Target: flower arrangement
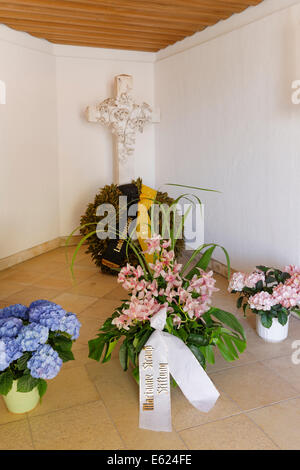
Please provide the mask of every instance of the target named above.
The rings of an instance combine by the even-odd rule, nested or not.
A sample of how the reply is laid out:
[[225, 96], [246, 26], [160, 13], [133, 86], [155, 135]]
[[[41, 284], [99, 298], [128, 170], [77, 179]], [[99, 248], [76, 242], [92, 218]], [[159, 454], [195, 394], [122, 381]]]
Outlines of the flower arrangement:
[[[243, 352], [246, 346], [246, 341], [243, 328], [234, 315], [217, 308], [211, 306], [213, 293], [217, 291], [212, 271], [206, 272], [212, 254], [217, 245], [213, 244], [201, 246], [184, 266], [176, 261], [174, 251], [174, 243], [173, 239], [163, 240], [160, 235], [155, 235], [146, 241], [147, 247], [146, 251], [139, 254], [139, 265], [135, 267], [128, 263], [118, 274], [118, 281], [129, 295], [100, 329], [97, 338], [89, 340], [89, 357], [98, 361], [103, 357], [102, 363], [109, 361], [113, 350], [123, 337], [123, 342], [120, 348], [119, 357], [122, 368], [126, 371], [131, 362], [133, 376], [139, 382], [139, 373], [138, 358], [139, 354], [154, 330], [149, 322], [164, 306], [167, 311], [167, 316], [164, 331], [179, 338], [187, 345], [204, 369], [207, 363], [214, 363], [214, 347], [218, 347], [224, 358], [228, 361], [232, 361], [238, 358], [238, 353]], [[199, 261], [191, 269], [191, 264], [197, 255], [206, 248]], [[153, 255], [153, 262], [146, 262], [145, 254]]]
[[62, 363], [74, 359], [71, 349], [74, 341], [78, 338], [81, 325], [75, 314], [66, 312], [61, 306], [46, 300], [38, 300], [31, 303], [29, 307], [19, 304], [9, 306], [0, 310], [0, 394], [5, 396], [12, 389], [13, 381], [17, 381], [17, 392], [29, 392], [37, 386], [40, 397], [46, 392], [48, 379], [53, 379], [61, 369]]
[[[79, 228], [81, 234], [87, 244], [87, 253], [90, 253], [93, 260], [98, 267], [104, 272], [115, 274], [117, 273], [115, 271], [102, 264], [103, 255], [108, 246], [109, 238], [99, 238], [97, 235], [97, 226], [100, 220], [105, 217], [97, 215], [97, 208], [102, 204], [112, 204], [118, 213], [121, 210], [119, 206], [119, 198], [122, 194], [119, 188], [116, 184], [110, 184], [103, 187], [96, 195], [93, 202], [89, 203], [85, 212], [82, 216], [80, 222], [81, 225], [72, 232], [72, 236], [76, 231]], [[165, 192], [157, 191], [156, 197], [154, 202], [170, 206], [174, 205], [174, 200]], [[138, 259], [134, 251], [134, 246], [128, 245], [128, 257], [131, 264], [136, 265], [138, 264]], [[142, 189], [142, 178], [138, 178], [132, 181], [132, 186], [136, 187], [137, 195], [136, 203], [138, 202]], [[184, 248], [184, 239], [177, 238], [174, 249], [177, 257], [181, 254]], [[124, 265], [126, 264], [126, 260], [124, 260]]]
[[271, 328], [274, 318], [277, 318], [279, 323], [283, 326], [287, 323], [289, 315], [291, 311], [300, 314], [299, 305], [300, 307], [300, 268], [292, 265], [285, 267], [283, 271], [275, 268], [271, 268], [264, 266], [257, 266], [255, 271], [249, 274], [241, 272], [237, 272], [232, 275], [228, 289], [230, 293], [239, 294], [237, 302], [237, 308], [243, 308], [244, 314], [248, 308], [260, 317], [262, 325], [266, 328]]

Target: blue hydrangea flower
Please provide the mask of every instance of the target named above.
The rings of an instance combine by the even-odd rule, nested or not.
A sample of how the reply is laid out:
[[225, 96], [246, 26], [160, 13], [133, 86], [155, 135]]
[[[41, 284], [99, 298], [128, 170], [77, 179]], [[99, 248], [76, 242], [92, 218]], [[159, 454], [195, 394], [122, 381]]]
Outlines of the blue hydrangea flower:
[[0, 339], [0, 371], [2, 371], [6, 369], [12, 362], [20, 358], [23, 354], [23, 353], [20, 349], [18, 344], [16, 340], [12, 338], [4, 337]]
[[29, 320], [33, 322], [40, 323], [41, 319], [50, 318], [57, 318], [58, 316], [62, 317], [66, 313], [64, 309], [60, 306], [52, 302], [48, 301], [36, 301], [31, 304], [28, 311], [29, 316]]
[[48, 328], [42, 325], [32, 322], [22, 328], [17, 338], [17, 341], [22, 351], [34, 351], [38, 349], [40, 345], [45, 344], [48, 339], [49, 332]]
[[66, 314], [66, 312], [62, 309], [60, 310], [55, 310], [45, 311], [40, 315], [39, 319], [39, 323], [47, 327], [52, 331], [56, 331], [60, 330], [60, 326], [62, 321]]
[[21, 319], [13, 317], [9, 317], [5, 318], [0, 318], [0, 338], [5, 337], [12, 337], [10, 338], [16, 337], [19, 332], [23, 326], [23, 323]]
[[34, 301], [29, 305], [29, 309], [33, 308], [37, 306], [46, 305], [58, 305], [56, 304], [55, 303], [48, 300], [41, 299], [39, 300]]
[[75, 340], [79, 337], [79, 333], [81, 325], [75, 314], [71, 313], [67, 313], [61, 320], [58, 330], [64, 332], [68, 333], [70, 335], [72, 340]]
[[46, 344], [40, 347], [33, 355], [27, 364], [31, 374], [31, 376], [35, 378], [50, 379], [54, 378], [58, 373], [62, 365], [62, 360], [57, 353], [50, 345]]
[[16, 304], [0, 309], [0, 318], [16, 317], [25, 320], [29, 319], [28, 318], [28, 308], [24, 305], [20, 304]]

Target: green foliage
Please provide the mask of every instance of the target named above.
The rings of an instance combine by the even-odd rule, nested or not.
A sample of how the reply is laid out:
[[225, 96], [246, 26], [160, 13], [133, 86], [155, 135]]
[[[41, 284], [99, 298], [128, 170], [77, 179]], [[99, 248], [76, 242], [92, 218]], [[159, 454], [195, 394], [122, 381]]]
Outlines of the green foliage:
[[32, 391], [37, 385], [38, 387], [39, 379], [33, 378], [28, 371], [28, 373], [25, 373], [22, 377], [18, 379], [17, 386], [17, 391], [20, 392], [26, 393]]
[[13, 376], [12, 372], [8, 369], [0, 374], [0, 394], [6, 396], [11, 389], [12, 388], [13, 380]]
[[47, 388], [47, 382], [43, 379], [38, 379], [38, 389], [40, 397], [41, 400], [43, 396], [46, 392]]

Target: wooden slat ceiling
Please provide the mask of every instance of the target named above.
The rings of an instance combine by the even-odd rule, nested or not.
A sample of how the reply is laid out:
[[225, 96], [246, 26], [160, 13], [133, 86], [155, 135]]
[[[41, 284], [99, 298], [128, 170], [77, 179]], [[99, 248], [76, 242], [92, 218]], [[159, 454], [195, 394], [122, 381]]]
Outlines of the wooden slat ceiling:
[[192, 34], [242, 11], [248, 7], [259, 4], [263, 0], [16, 0], [7, 2], [0, 0], [0, 22], [14, 29], [26, 32], [36, 37], [46, 39], [52, 43], [109, 48], [148, 51], [155, 52]]

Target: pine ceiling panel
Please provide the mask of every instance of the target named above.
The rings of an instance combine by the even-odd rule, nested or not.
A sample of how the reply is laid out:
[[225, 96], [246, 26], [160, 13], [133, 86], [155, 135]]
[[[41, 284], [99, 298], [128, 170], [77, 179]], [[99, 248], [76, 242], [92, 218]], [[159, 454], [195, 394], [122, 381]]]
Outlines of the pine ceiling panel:
[[235, 13], [239, 13], [250, 6], [258, 5], [263, 0], [16, 0], [8, 2], [0, 0], [0, 22], [14, 29], [26, 32], [34, 36], [45, 39], [54, 43], [109, 48], [148, 51], [155, 52], [220, 21], [228, 18]]

